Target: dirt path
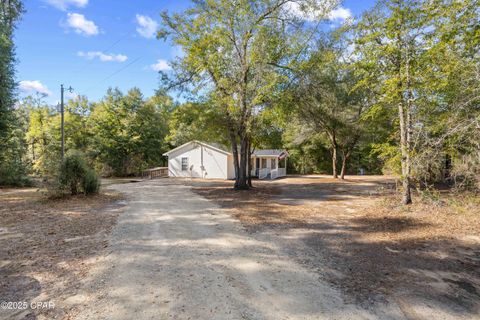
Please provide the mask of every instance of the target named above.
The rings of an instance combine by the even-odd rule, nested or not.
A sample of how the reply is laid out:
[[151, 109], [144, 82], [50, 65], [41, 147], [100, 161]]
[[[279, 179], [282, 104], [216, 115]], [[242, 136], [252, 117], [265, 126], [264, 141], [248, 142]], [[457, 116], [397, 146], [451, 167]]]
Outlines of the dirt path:
[[272, 235], [247, 233], [239, 222], [219, 210], [214, 203], [192, 192], [190, 187], [164, 180], [111, 186], [128, 197], [127, 207], [111, 237], [109, 254], [97, 263], [96, 267], [85, 280], [83, 293], [70, 298], [67, 302], [79, 310], [73, 319], [354, 319], [402, 319], [403, 315], [396, 306], [386, 305], [382, 310], [368, 311], [344, 302], [339, 292], [318, 279], [318, 275], [308, 270], [283, 253], [279, 242], [289, 240], [277, 238]]

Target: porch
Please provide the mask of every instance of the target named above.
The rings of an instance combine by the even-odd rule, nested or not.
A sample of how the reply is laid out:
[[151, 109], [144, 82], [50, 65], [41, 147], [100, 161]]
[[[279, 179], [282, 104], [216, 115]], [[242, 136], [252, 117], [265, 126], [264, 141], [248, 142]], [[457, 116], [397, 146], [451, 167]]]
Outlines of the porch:
[[260, 179], [275, 179], [281, 177], [286, 176], [287, 160], [288, 153], [284, 150], [260, 150], [253, 153], [251, 158], [250, 167], [252, 168], [251, 172], [251, 176], [256, 177]]

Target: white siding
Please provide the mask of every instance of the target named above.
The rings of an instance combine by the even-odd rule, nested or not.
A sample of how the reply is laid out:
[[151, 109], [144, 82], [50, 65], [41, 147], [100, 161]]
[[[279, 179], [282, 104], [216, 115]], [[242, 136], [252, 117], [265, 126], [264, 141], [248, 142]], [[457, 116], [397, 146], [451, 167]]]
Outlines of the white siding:
[[[169, 176], [174, 177], [188, 177], [205, 178], [228, 179], [228, 155], [203, 145], [192, 143], [169, 154], [168, 157]], [[181, 161], [183, 157], [188, 157], [188, 170], [182, 171]]]

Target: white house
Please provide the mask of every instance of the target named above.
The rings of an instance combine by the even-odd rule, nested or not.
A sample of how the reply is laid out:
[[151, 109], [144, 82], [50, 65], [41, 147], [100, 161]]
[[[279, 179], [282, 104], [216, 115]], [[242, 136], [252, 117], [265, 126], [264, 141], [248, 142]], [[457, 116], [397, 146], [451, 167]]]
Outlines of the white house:
[[[168, 175], [171, 177], [189, 177], [219, 179], [235, 179], [235, 173], [232, 153], [222, 146], [210, 143], [209, 144], [194, 140], [180, 146], [164, 154], [168, 159]], [[286, 175], [286, 168], [288, 153], [284, 150], [257, 150], [252, 154], [251, 161], [252, 175], [261, 179], [274, 179]]]

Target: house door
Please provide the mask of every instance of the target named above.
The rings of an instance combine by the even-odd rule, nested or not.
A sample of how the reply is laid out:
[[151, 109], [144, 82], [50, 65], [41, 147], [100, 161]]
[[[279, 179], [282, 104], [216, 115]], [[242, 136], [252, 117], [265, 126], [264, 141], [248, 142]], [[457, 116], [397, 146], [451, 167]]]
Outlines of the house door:
[[259, 158], [256, 158], [255, 174], [255, 176], [259, 177], [258, 176], [259, 174], [260, 160]]

